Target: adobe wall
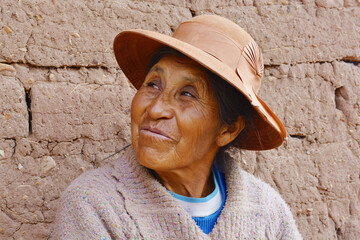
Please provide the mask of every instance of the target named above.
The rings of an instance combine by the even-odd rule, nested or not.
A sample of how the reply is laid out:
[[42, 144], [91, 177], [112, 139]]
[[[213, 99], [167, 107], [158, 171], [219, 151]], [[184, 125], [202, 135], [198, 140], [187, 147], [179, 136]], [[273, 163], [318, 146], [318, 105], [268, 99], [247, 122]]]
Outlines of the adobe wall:
[[305, 239], [360, 239], [360, 233], [360, 59], [360, 0], [354, 0], [186, 0], [167, 1], [161, 0], [64, 1], [60, 0], [0, 0], [0, 239], [45, 239], [49, 236], [57, 205], [61, 193], [71, 181], [84, 171], [100, 166], [112, 158], [103, 160], [130, 142], [129, 121], [129, 106], [135, 91], [117, 66], [113, 55], [112, 40], [123, 29], [138, 28], [154, 30], [170, 35], [179, 23], [196, 15], [208, 13], [221, 15], [236, 22], [251, 34], [263, 50], [265, 65], [265, 75], [260, 95], [281, 119], [288, 133], [285, 143], [279, 149], [263, 152], [232, 151], [232, 155], [238, 157], [245, 169], [266, 181], [278, 190], [290, 206]]

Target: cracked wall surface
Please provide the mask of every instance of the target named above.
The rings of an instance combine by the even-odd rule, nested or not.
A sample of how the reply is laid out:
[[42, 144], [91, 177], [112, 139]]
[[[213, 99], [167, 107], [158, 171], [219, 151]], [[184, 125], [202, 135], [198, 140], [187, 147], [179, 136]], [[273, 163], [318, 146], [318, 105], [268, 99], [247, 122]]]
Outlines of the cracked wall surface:
[[131, 28], [142, 28], [170, 34], [180, 22], [201, 14], [218, 14], [236, 22], [252, 35], [263, 51], [265, 66], [264, 80], [259, 95], [274, 111], [284, 124], [288, 134], [285, 142], [280, 148], [263, 152], [230, 150], [231, 156], [238, 159], [245, 170], [261, 178], [279, 191], [291, 208], [304, 239], [360, 239], [360, 233], [360, 20], [360, 0], [354, 0], [178, 0], [174, 1], [156, 0], [67, 1], [57, 0], [0, 0], [0, 239], [46, 239], [50, 236], [58, 202], [62, 192], [70, 182], [86, 170], [101, 166], [117, 157], [112, 155], [130, 143], [130, 103], [135, 91], [117, 65], [113, 55], [112, 42], [118, 32]]

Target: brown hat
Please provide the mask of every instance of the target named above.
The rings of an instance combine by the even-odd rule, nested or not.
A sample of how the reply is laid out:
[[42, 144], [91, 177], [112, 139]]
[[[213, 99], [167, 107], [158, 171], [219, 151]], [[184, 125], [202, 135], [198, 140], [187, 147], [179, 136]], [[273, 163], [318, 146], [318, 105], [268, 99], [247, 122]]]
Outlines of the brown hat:
[[260, 86], [264, 68], [261, 51], [258, 46], [249, 34], [236, 24], [229, 20], [215, 15], [202, 15], [193, 18], [179, 25], [172, 37], [152, 31], [139, 29], [123, 31], [117, 35], [114, 41], [114, 50], [117, 62], [126, 76], [135, 87], [139, 89], [146, 76], [148, 64], [154, 54], [158, 49], [168, 46], [182, 53], [216, 74], [233, 86], [246, 97], [254, 109], [253, 122], [252, 126], [248, 126], [244, 129], [240, 141], [238, 141], [236, 146], [242, 149], [255, 150], [265, 150], [277, 147], [281, 145], [286, 135], [285, 129], [280, 121], [264, 102], [256, 95]]

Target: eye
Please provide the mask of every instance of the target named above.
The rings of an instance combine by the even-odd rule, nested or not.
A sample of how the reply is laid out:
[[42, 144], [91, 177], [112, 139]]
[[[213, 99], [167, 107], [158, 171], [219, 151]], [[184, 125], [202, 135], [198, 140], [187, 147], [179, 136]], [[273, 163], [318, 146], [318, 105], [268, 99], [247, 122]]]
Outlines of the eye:
[[187, 91], [183, 91], [182, 93], [181, 91], [181, 95], [188, 97], [196, 98], [195, 97], [192, 93], [191, 93]]
[[192, 98], [197, 99], [199, 96], [197, 90], [196, 91], [195, 87], [191, 86], [187, 86], [183, 88], [182, 88], [180, 92], [180, 95], [188, 98]]
[[159, 85], [154, 81], [150, 81], [146, 83], [146, 86], [149, 87], [157, 89], [160, 89]]

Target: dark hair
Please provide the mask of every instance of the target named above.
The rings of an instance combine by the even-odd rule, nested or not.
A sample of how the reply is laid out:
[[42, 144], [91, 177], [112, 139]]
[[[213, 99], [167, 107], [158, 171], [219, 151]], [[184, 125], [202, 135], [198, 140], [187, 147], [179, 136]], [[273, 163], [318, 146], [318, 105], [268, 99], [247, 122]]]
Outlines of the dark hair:
[[[220, 120], [224, 123], [228, 125], [232, 125], [236, 121], [239, 116], [243, 117], [245, 121], [245, 127], [239, 135], [230, 143], [220, 148], [218, 153], [217, 158], [223, 159], [225, 151], [230, 147], [236, 144], [236, 142], [241, 140], [241, 136], [244, 131], [248, 127], [253, 124], [252, 119], [253, 110], [251, 105], [244, 95], [227, 82], [217, 75], [204, 67], [208, 75], [208, 78], [219, 104], [219, 110]], [[189, 58], [183, 54], [176, 50], [169, 47], [164, 47], [155, 52], [153, 56], [148, 65], [147, 72], [149, 72], [152, 67], [162, 58], [167, 55], [173, 55], [184, 58]]]

